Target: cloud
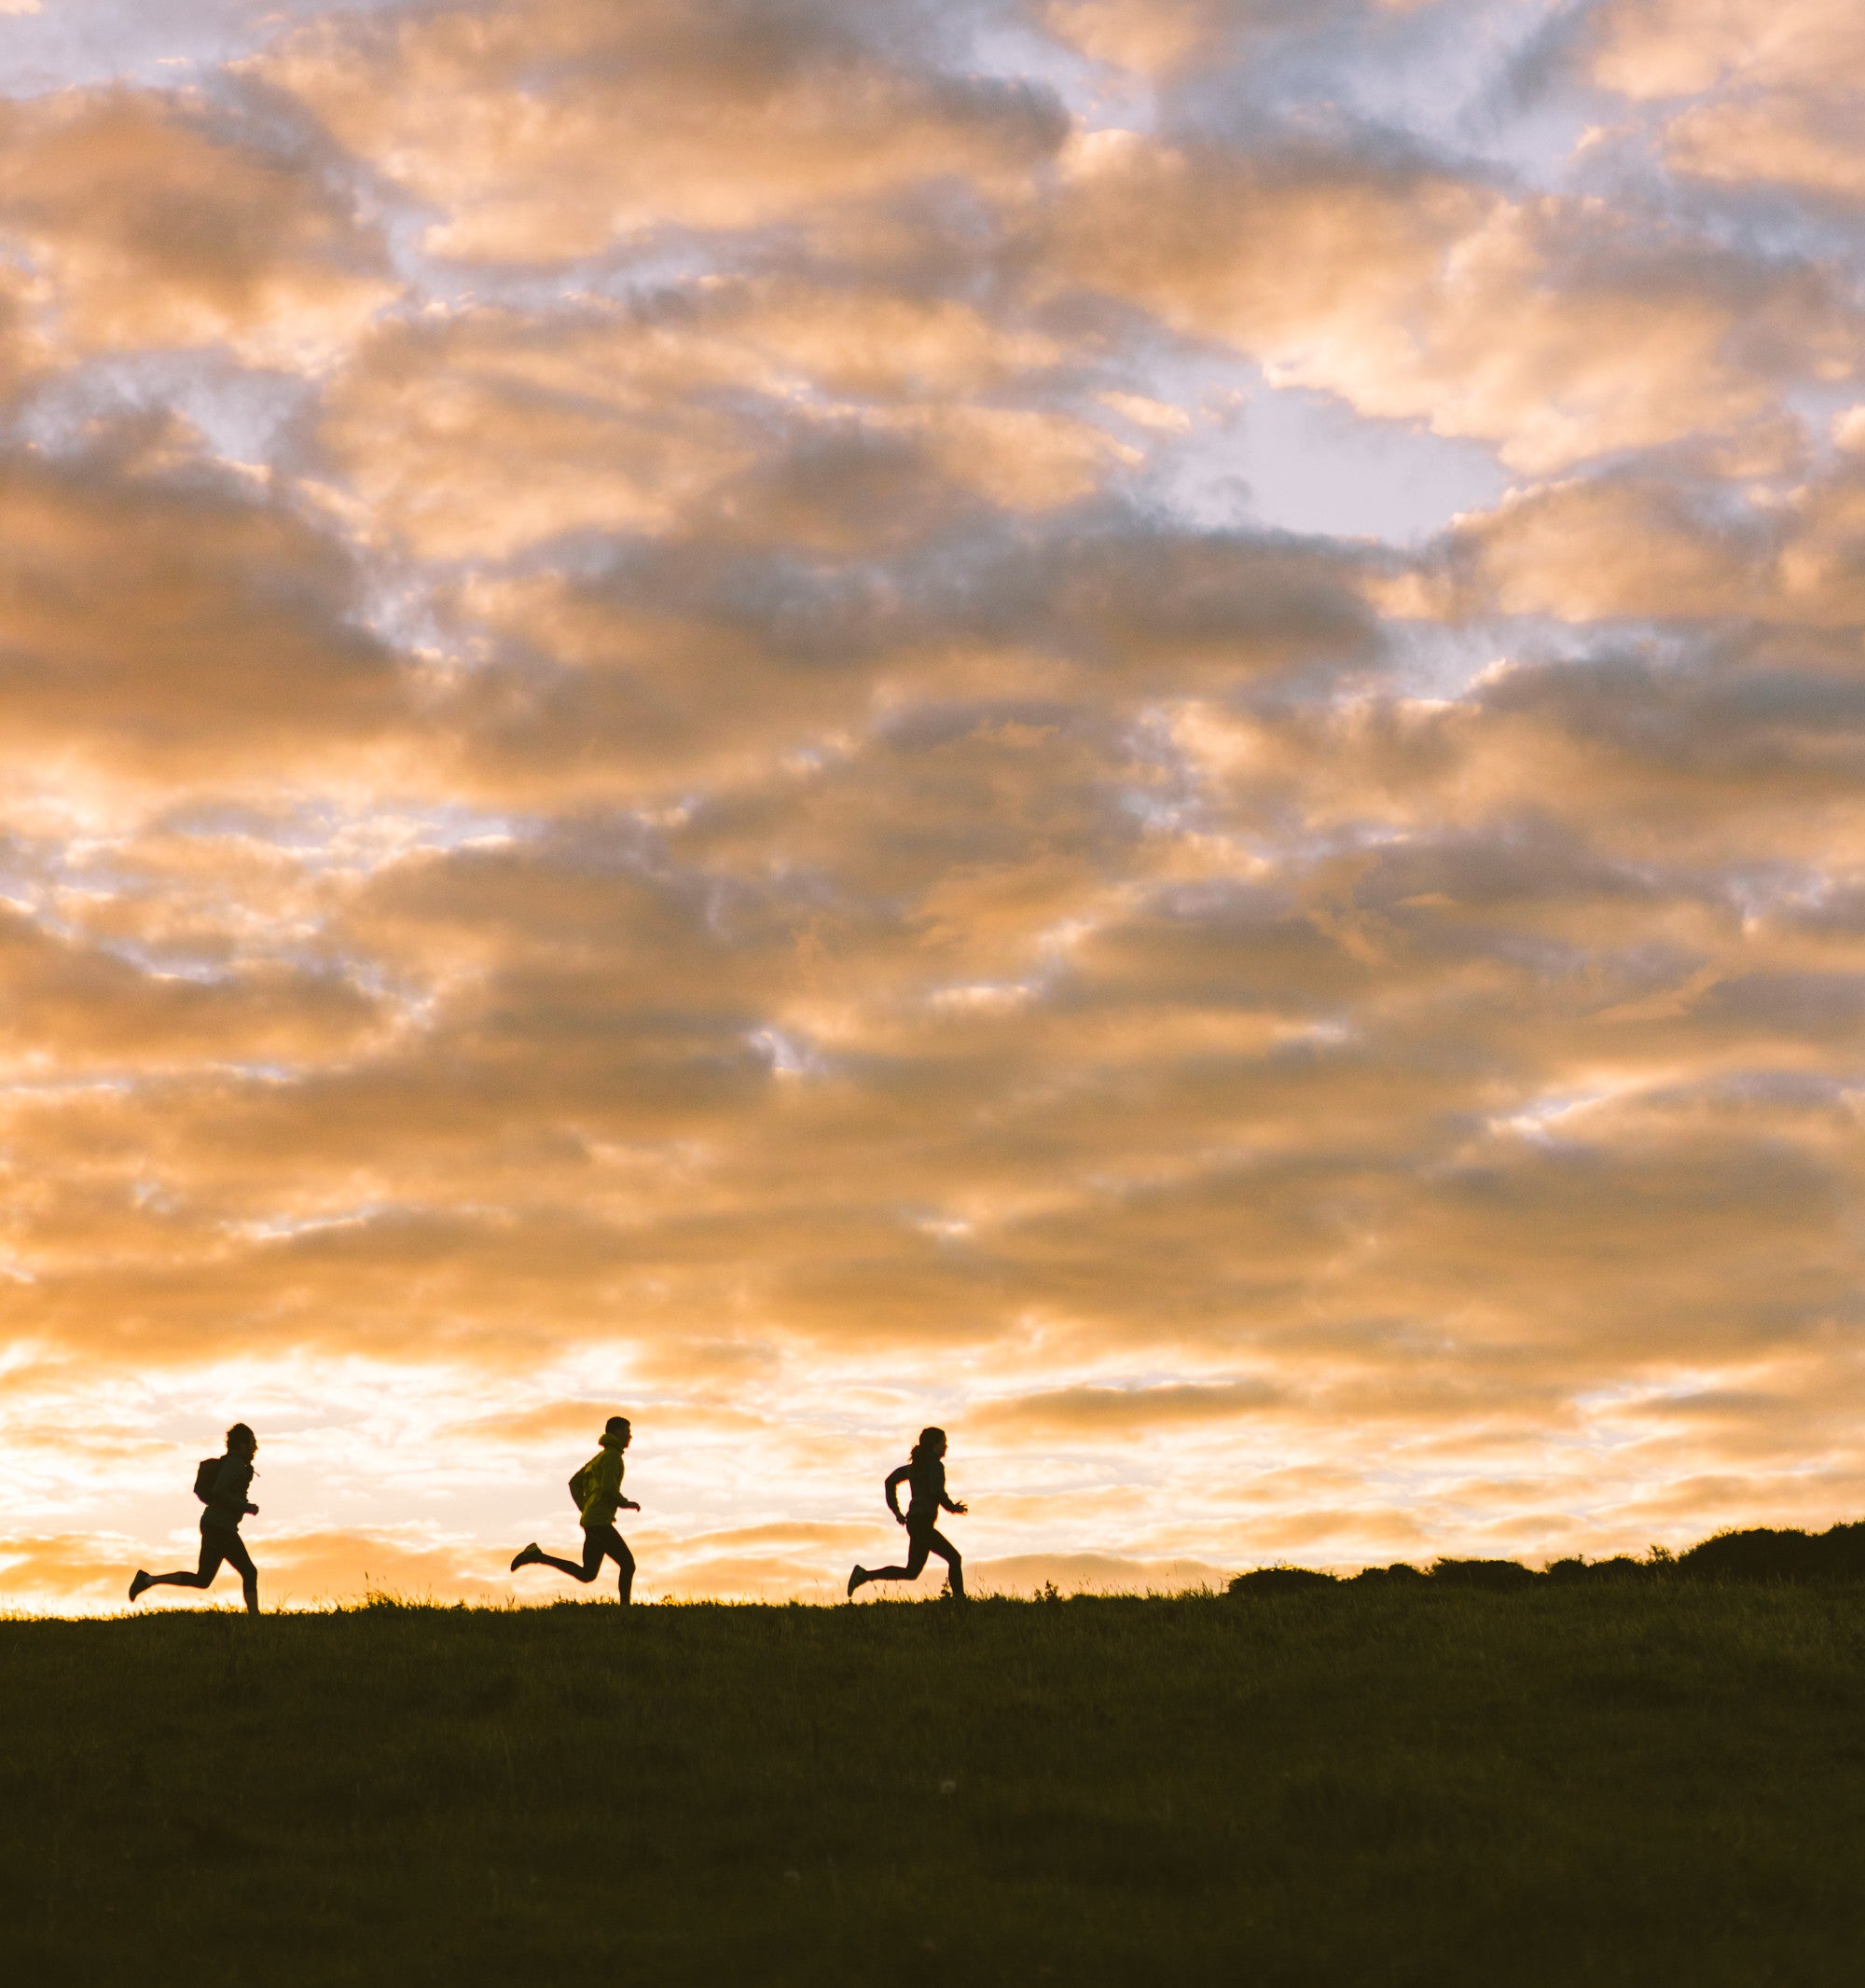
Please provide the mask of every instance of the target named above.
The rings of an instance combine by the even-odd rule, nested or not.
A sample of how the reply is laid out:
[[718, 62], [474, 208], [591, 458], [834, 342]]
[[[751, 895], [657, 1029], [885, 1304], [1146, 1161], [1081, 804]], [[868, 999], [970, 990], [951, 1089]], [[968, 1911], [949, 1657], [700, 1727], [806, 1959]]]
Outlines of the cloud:
[[1678, 0], [1621, 0], [1600, 10], [1591, 26], [1591, 74], [1600, 84], [1631, 97], [1668, 104], [1663, 138], [1666, 161], [1677, 172], [1730, 184], [1780, 185], [1851, 200], [1865, 192], [1865, 145], [1859, 138], [1849, 80], [1865, 56], [1865, 31], [1856, 10], [1834, 0], [1793, 0], [1769, 7], [1753, 0], [1717, 0], [1709, 6], [1684, 6]]
[[[586, 306], [575, 324], [561, 310], [542, 317], [480, 310], [385, 326], [328, 399], [321, 435], [370, 518], [430, 557], [506, 556], [531, 543], [581, 530], [664, 535], [677, 529], [836, 552], [922, 531], [967, 500], [1037, 512], [1090, 493], [1122, 448], [1099, 429], [1056, 408], [974, 404], [966, 393], [1001, 388], [1019, 362], [1048, 355], [1044, 340], [992, 326], [954, 300], [739, 289], [670, 296], [639, 311]], [[509, 480], [522, 464], [522, 495]]]
[[364, 751], [406, 706], [404, 665], [361, 626], [359, 576], [344, 552], [289, 505], [210, 469], [190, 469], [185, 432], [146, 421], [102, 435], [89, 453], [61, 459], [17, 448], [0, 462], [0, 527], [15, 550], [4, 586], [8, 630], [0, 670], [10, 723], [0, 752], [43, 765], [48, 752], [168, 777], [224, 767], [229, 749], [262, 754], [253, 769], [269, 784], [302, 758]]
[[1092, 1434], [1116, 1430], [1140, 1430], [1180, 1423], [1223, 1419], [1280, 1405], [1280, 1390], [1260, 1382], [1234, 1381], [1117, 1387], [1084, 1386], [1050, 1390], [982, 1405], [971, 1418], [975, 1428], [1064, 1431]]
[[1709, 478], [1623, 474], [1550, 483], [1513, 495], [1495, 512], [1461, 519], [1451, 545], [1471, 567], [1471, 590], [1456, 602], [1464, 611], [1553, 616], [1576, 624], [1620, 618], [1710, 623], [1765, 621], [1805, 628], [1850, 629], [1865, 619], [1865, 605], [1849, 549], [1865, 486], [1856, 458], [1842, 451], [1799, 483], [1738, 496]]
[[404, 16], [329, 18], [302, 30], [256, 63], [256, 74], [307, 104], [338, 141], [441, 215], [426, 235], [432, 252], [458, 258], [529, 262], [588, 256], [656, 228], [739, 230], [779, 221], [822, 227], [850, 202], [949, 177], [1018, 183], [1056, 150], [1066, 131], [1061, 107], [1040, 87], [956, 73], [939, 62], [935, 39], [908, 9], [873, 16], [832, 5], [787, 7], [740, 0], [725, 15], [695, 0], [660, 0], [619, 13], [597, 0], [549, 0], [543, 6], [452, 7]]
[[64, 354], [225, 342], [254, 364], [314, 364], [346, 343], [396, 292], [380, 235], [358, 219], [353, 201], [310, 159], [272, 150], [262, 131], [214, 115], [201, 101], [118, 88], [13, 101], [0, 112], [0, 226], [43, 271]]
[[1691, 503], [1692, 492], [1668, 480], [1603, 479], [1549, 484], [1519, 493], [1490, 517], [1466, 521], [1458, 538], [1479, 557], [1485, 604], [1505, 614], [1550, 614], [1571, 623], [1627, 617], [1711, 620], [1751, 613], [1761, 604], [1761, 587], [1770, 549], [1761, 520], [1722, 516]]
[[176, 1057], [191, 1062], [207, 1056], [307, 1060], [360, 1043], [378, 1018], [375, 1005], [361, 989], [338, 974], [262, 965], [196, 979], [148, 972], [104, 948], [63, 941], [14, 912], [0, 911], [0, 988], [5, 988], [6, 1021], [0, 1028], [0, 1063], [31, 1070], [41, 1044], [57, 1042], [63, 1070], [117, 1067], [127, 1056], [145, 1068]]
[[1753, 449], [1781, 431], [1783, 393], [1803, 372], [1849, 378], [1857, 352], [1857, 321], [1843, 283], [1817, 263], [1745, 256], [1585, 199], [1512, 197], [1421, 157], [1287, 142], [1250, 155], [1208, 145], [1164, 146], [1112, 131], [1080, 138], [1051, 227], [1056, 273], [1150, 310], [1180, 332], [1232, 344], [1260, 362], [1275, 380], [1336, 393], [1361, 414], [1425, 423], [1433, 434], [1487, 439], [1511, 466], [1541, 475], [1609, 450], [1644, 449], [1704, 434], [1745, 437]]
[[1050, 0], [1037, 11], [1047, 29], [1098, 62], [1147, 75], [1174, 70], [1208, 38], [1219, 16], [1219, 9], [1202, 0], [1159, 0], [1159, 4], [1144, 4], [1144, 0]]
[[[469, 581], [442, 602], [451, 628], [478, 656], [449, 686], [443, 734], [455, 783], [490, 805], [523, 805], [538, 794], [591, 808], [701, 782], [693, 835], [725, 847], [791, 808], [801, 833], [790, 861], [819, 861], [822, 811], [891, 815], [907, 803], [900, 781], [988, 756], [1005, 794], [1034, 768], [1103, 755], [1112, 778], [1150, 779], [1102, 708], [1112, 699], [1125, 714], [1180, 685], [1214, 690], [1254, 679], [1376, 670], [1381, 644], [1359, 559], [1237, 532], [1169, 532], [1119, 505], [1001, 526], [972, 513], [961, 530], [943, 531], [951, 509], [919, 515], [940, 547], [928, 561], [915, 538], [878, 551], [743, 542], [705, 518], [663, 545], [632, 544], [586, 562]], [[849, 455], [818, 458], [823, 500], [852, 507], [873, 496], [877, 535], [898, 522], [898, 486], [864, 484]]]

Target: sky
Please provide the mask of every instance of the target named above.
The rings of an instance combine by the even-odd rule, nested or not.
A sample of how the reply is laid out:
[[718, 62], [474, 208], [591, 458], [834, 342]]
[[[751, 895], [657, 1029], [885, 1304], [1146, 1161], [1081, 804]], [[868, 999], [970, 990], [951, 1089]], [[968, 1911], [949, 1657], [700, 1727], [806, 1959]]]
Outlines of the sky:
[[237, 1417], [260, 1435], [250, 1538], [269, 1603], [390, 1592], [490, 1603], [567, 1592], [508, 1556], [576, 1539], [565, 1481], [625, 1412], [640, 1595], [836, 1598], [851, 1561], [891, 1553], [880, 1481], [939, 1422], [974, 1590], [1185, 1587], [1252, 1566], [1637, 1552], [1749, 1523], [1825, 1526], [1865, 1508], [1860, 1116], [1865, 1116], [1865, 13], [1848, 0], [0, 0], [0, 1605], [116, 1608], [131, 1570], [192, 1561], [194, 1467]]

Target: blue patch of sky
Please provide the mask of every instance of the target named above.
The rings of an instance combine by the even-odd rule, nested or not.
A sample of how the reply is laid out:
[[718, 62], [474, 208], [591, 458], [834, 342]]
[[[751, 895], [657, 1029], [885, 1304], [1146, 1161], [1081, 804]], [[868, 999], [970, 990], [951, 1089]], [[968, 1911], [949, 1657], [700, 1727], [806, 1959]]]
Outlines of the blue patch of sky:
[[1145, 129], [1152, 117], [1152, 92], [1141, 80], [1107, 68], [1071, 47], [1046, 35], [1029, 21], [1012, 14], [980, 20], [971, 33], [967, 53], [973, 73], [1039, 85], [1051, 90], [1079, 125], [1090, 131], [1107, 128]]
[[13, 428], [21, 438], [57, 455], [79, 448], [93, 436], [98, 422], [173, 410], [195, 427], [212, 451], [226, 462], [255, 465], [269, 464], [279, 452], [282, 436], [311, 398], [315, 384], [297, 374], [242, 366], [225, 351], [141, 352], [95, 359], [46, 384], [25, 407]]
[[1856, 376], [1830, 382], [1803, 382], [1790, 387], [1783, 396], [1786, 407], [1806, 423], [1816, 452], [1822, 455], [1833, 454], [1833, 428], [1836, 418], [1865, 402], [1865, 382]]
[[518, 839], [527, 832], [527, 824], [511, 814], [485, 812], [457, 804], [372, 804], [366, 811], [349, 812], [329, 802], [318, 802], [273, 812], [221, 804], [191, 804], [166, 816], [160, 825], [169, 833], [204, 839], [237, 837], [267, 843], [312, 869], [353, 867], [356, 858], [354, 848], [343, 848], [345, 839], [366, 832], [399, 854], [414, 850], [444, 853], [469, 847]]
[[[1464, 624], [1429, 620], [1413, 621], [1389, 619], [1382, 625], [1386, 667], [1392, 683], [1406, 697], [1422, 701], [1452, 701], [1467, 694], [1476, 680], [1506, 656], [1514, 654], [1525, 626], [1522, 622], [1482, 622]], [[1557, 624], [1531, 624], [1548, 639]]]
[[1559, 53], [1563, 25], [1574, 10], [1568, 0], [1465, 0], [1399, 13], [1360, 6], [1292, 9], [1278, 21], [1251, 22], [1233, 38], [1228, 58], [1205, 64], [1170, 91], [1164, 109], [1168, 128], [1232, 143], [1287, 128], [1371, 145], [1378, 133], [1425, 151], [1480, 160], [1505, 175], [1548, 185], [1562, 172], [1580, 135], [1598, 116], [1592, 92], [1579, 86]]
[[469, 666], [474, 659], [442, 624], [435, 607], [435, 584], [449, 570], [437, 564], [427, 567], [370, 567], [362, 572], [355, 620], [392, 651], [404, 657], [418, 657], [426, 663], [457, 670]]
[[[124, 80], [160, 88], [192, 84], [212, 67], [247, 56], [278, 38], [297, 21], [331, 11], [328, 0], [44, 0], [38, 13], [0, 16], [0, 96], [22, 98], [59, 89]], [[400, 0], [345, 0], [344, 11], [355, 14], [387, 11]]]
[[[1294, 532], [1414, 545], [1446, 525], [1457, 513], [1488, 507], [1501, 496], [1510, 480], [1491, 450], [1478, 442], [1432, 435], [1421, 424], [1363, 418], [1336, 397], [1297, 388], [1275, 389], [1260, 381], [1250, 393], [1240, 424], [1239, 471], [1250, 490], [1249, 504], [1253, 520]], [[1217, 454], [1206, 471], [1219, 467], [1225, 452]]]
[[428, 255], [422, 238], [437, 215], [412, 206], [383, 217], [397, 271], [419, 288], [421, 304], [463, 311], [477, 306], [537, 313], [558, 313], [581, 307], [612, 311], [618, 306], [650, 306], [658, 298], [698, 283], [732, 273], [734, 244], [741, 246], [744, 265], [756, 268], [768, 256], [769, 240], [753, 229], [738, 238], [677, 228], [655, 228], [624, 236], [587, 258], [537, 264], [443, 259]]
[[1160, 399], [1191, 418], [1189, 430], [1151, 440], [1148, 463], [1138, 478], [1147, 497], [1187, 523], [1204, 529], [1262, 528], [1414, 547], [1449, 524], [1456, 514], [1491, 507], [1512, 481], [1490, 449], [1478, 441], [1434, 435], [1420, 422], [1368, 419], [1336, 396], [1306, 389], [1271, 386], [1258, 366], [1241, 357], [1204, 352], [1163, 360], [1131, 389]]

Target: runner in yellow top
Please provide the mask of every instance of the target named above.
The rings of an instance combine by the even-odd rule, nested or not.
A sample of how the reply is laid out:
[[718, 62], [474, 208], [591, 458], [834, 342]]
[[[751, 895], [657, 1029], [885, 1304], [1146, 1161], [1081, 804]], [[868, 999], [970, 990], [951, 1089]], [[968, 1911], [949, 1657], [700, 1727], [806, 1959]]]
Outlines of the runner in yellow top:
[[578, 1505], [586, 1542], [581, 1563], [546, 1553], [534, 1541], [513, 1557], [511, 1570], [532, 1565], [547, 1565], [586, 1584], [597, 1580], [605, 1558], [614, 1558], [619, 1568], [619, 1601], [629, 1604], [636, 1562], [614, 1522], [620, 1508], [640, 1511], [639, 1504], [622, 1496], [623, 1455], [631, 1441], [630, 1422], [619, 1415], [609, 1418], [597, 1453], [570, 1481], [570, 1489]]

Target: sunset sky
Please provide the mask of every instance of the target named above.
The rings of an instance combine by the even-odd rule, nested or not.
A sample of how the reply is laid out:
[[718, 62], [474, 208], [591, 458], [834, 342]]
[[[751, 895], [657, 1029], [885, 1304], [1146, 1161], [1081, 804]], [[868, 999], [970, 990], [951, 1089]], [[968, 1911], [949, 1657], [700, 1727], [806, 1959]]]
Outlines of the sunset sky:
[[0, 1603], [18, 1608], [119, 1607], [131, 1570], [192, 1561], [194, 1465], [241, 1416], [261, 1438], [250, 1537], [269, 1604], [395, 1589], [487, 1601], [582, 1592], [504, 1566], [522, 1543], [574, 1544], [568, 1478], [612, 1412], [631, 1415], [638, 1595], [828, 1597], [896, 1542], [879, 1486], [924, 1422], [944, 1423], [974, 1588], [1184, 1585], [1254, 1565], [1638, 1551], [1743, 1523], [1827, 1524], [1864, 1513], [1865, 725], [1865, 9], [1843, 0], [479, 0], [459, 5], [0, 0]]

